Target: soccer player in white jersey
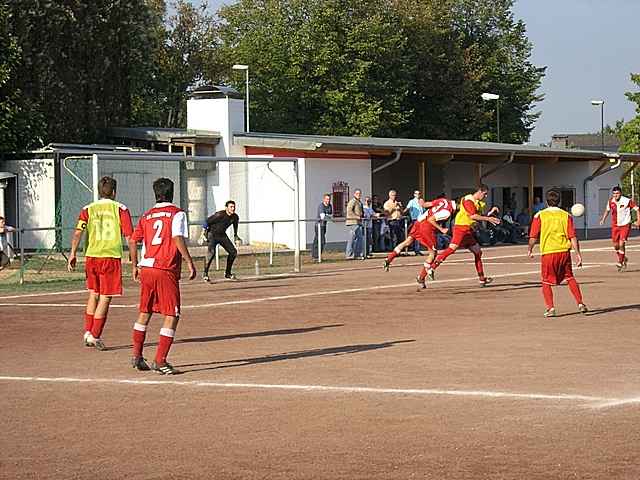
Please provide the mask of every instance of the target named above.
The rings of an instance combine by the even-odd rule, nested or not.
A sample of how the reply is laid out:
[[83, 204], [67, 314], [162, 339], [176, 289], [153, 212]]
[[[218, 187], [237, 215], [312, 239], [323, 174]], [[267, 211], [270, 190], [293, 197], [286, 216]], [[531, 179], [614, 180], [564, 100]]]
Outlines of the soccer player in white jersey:
[[619, 186], [615, 186], [612, 190], [612, 196], [609, 200], [600, 220], [600, 225], [603, 225], [610, 212], [612, 225], [611, 233], [614, 249], [617, 255], [617, 261], [616, 266], [620, 272], [626, 269], [627, 262], [626, 251], [626, 242], [630, 234], [632, 219], [631, 214], [631, 210], [635, 210], [637, 215], [636, 226], [640, 229], [640, 220], [639, 207], [634, 200], [622, 195], [622, 191]]

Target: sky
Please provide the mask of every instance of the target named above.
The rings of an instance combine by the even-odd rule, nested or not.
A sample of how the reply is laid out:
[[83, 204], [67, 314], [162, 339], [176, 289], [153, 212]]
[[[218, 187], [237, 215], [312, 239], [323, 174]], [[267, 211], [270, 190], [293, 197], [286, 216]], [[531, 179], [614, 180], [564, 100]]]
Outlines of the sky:
[[[640, 73], [640, 36], [638, 32], [640, 16], [640, 0], [515, 0], [514, 15], [516, 19], [522, 19], [527, 27], [527, 35], [533, 45], [532, 62], [538, 66], [548, 66], [539, 92], [546, 98], [533, 109], [542, 113], [531, 136], [530, 143], [535, 145], [550, 142], [553, 133], [580, 133], [599, 132], [601, 123], [600, 108], [591, 105], [591, 99], [604, 99], [604, 122], [613, 126], [617, 120], [629, 120], [635, 116], [635, 105], [625, 97], [624, 92], [638, 90], [630, 79], [630, 73]], [[214, 11], [223, 3], [230, 3], [234, 0], [208, 0], [209, 7]], [[190, 0], [195, 4], [202, 4], [204, 0]]]

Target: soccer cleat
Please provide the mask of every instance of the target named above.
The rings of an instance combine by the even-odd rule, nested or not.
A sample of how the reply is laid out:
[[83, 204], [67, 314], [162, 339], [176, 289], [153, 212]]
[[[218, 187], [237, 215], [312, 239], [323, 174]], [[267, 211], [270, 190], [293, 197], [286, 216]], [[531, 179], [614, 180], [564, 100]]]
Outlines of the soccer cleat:
[[621, 271], [622, 271], [626, 270], [628, 261], [627, 257], [625, 256], [623, 261], [622, 264]]
[[418, 291], [422, 289], [427, 289], [425, 279], [420, 277], [421, 276], [417, 276], [416, 279], [418, 286]]
[[140, 371], [149, 371], [150, 367], [149, 366], [144, 358], [140, 356], [141, 357], [132, 357], [131, 360], [131, 364], [132, 368], [137, 370]]
[[585, 314], [589, 311], [586, 305], [581, 303], [579, 304], [578, 305], [578, 311], [581, 313]]
[[551, 307], [553, 308], [546, 309], [544, 315], [544, 317], [548, 318], [551, 317], [556, 317], [556, 313], [555, 308]]
[[619, 262], [617, 264], [616, 262], [616, 267], [619, 273], [620, 272], [623, 270], [623, 264]]
[[97, 350], [101, 351], [105, 351], [107, 348], [102, 340], [103, 339], [98, 338], [96, 339], [94, 339], [94, 345]]
[[493, 278], [491, 277], [481, 277], [483, 278], [479, 278], [480, 285], [483, 287], [484, 287], [493, 282]]
[[166, 362], [162, 364], [158, 364], [154, 361], [152, 365], [151, 369], [162, 375], [173, 375], [181, 373], [181, 372], [176, 369], [170, 364]]
[[206, 283], [209, 283], [210, 281], [210, 279], [208, 275], [204, 275], [203, 277], [203, 281]]
[[427, 273], [427, 279], [430, 281], [434, 281], [435, 279], [435, 270], [431, 269], [429, 269]]
[[386, 272], [389, 272], [390, 268], [390, 262], [387, 258], [386, 260], [385, 258], [383, 266], [383, 270]]
[[232, 280], [237, 280], [237, 276], [236, 278], [235, 274], [231, 273], [232, 274], [225, 274], [225, 279]]
[[91, 333], [92, 332], [85, 332], [83, 339], [83, 345], [86, 347], [94, 347], [94, 344], [95, 340]]

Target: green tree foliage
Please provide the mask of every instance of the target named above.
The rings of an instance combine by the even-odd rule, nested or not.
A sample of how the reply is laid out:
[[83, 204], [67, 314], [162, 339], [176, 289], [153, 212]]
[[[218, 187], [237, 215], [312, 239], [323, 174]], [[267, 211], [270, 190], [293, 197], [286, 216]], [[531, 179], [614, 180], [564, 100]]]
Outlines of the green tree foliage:
[[[625, 124], [620, 126], [618, 133], [621, 143], [620, 151], [630, 153], [640, 153], [640, 89], [635, 92], [626, 92], [625, 94], [630, 101], [636, 103], [636, 116]], [[635, 191], [637, 200], [640, 184], [640, 168], [636, 167], [634, 171]], [[625, 192], [631, 192], [630, 176], [623, 178], [623, 188]], [[640, 74], [631, 74], [631, 80], [640, 88]], [[625, 170], [631, 167], [631, 165], [626, 165]]]
[[186, 127], [186, 100], [189, 87], [204, 80], [206, 74], [212, 76], [214, 82], [218, 81], [216, 59], [217, 25], [214, 16], [207, 13], [206, 5], [197, 8], [185, 0], [179, 0], [173, 6], [173, 12], [163, 25], [158, 25], [153, 35], [155, 48], [149, 52], [153, 60], [152, 71], [143, 84], [141, 89], [134, 97], [133, 123], [169, 127]]
[[36, 145], [43, 130], [43, 120], [28, 99], [24, 99], [20, 87], [12, 82], [21, 56], [21, 50], [16, 37], [12, 34], [10, 29], [11, 13], [7, 2], [0, 1], [0, 52], [3, 52], [0, 56], [0, 152], [9, 152]]
[[[251, 65], [251, 123], [257, 130], [266, 129], [279, 132], [343, 135], [393, 135], [402, 130], [407, 123], [409, 114], [404, 101], [407, 93], [412, 67], [408, 61], [405, 34], [398, 28], [399, 18], [390, 1], [356, 0], [244, 0], [220, 10], [220, 55], [227, 65], [241, 63]], [[230, 80], [244, 92], [243, 78], [238, 74]]]
[[132, 99], [150, 77], [152, 59], [158, 27], [162, 22], [163, 2], [142, 0], [97, 0], [77, 2], [66, 2], [46, 0], [14, 0], [9, 3], [12, 34], [17, 40], [22, 53], [8, 85], [21, 91], [21, 106], [30, 105], [44, 120], [46, 126], [43, 136], [44, 142], [87, 142], [99, 140], [105, 126], [128, 125], [132, 117]]
[[[536, 94], [545, 70], [530, 63], [531, 45], [527, 38], [524, 24], [513, 19], [512, 0], [400, 0], [377, 1], [336, 0], [242, 0], [221, 10], [220, 51], [227, 64], [246, 63], [251, 66], [252, 123], [258, 130], [343, 135], [394, 135], [424, 138], [495, 139], [495, 101], [484, 105], [479, 95], [486, 90], [501, 95], [501, 140], [517, 143], [526, 141], [538, 115], [530, 111], [541, 97]], [[238, 88], [243, 89], [241, 78], [231, 78]]]

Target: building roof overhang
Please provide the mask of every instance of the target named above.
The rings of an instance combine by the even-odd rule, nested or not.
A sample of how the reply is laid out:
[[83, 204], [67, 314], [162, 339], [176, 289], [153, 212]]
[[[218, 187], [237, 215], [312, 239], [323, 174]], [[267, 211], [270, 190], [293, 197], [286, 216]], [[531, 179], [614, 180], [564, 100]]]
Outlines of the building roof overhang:
[[324, 136], [264, 133], [234, 133], [234, 144], [249, 147], [317, 152], [325, 151], [334, 153], [345, 150], [367, 152], [372, 156], [392, 155], [400, 149], [403, 158], [419, 156], [426, 159], [433, 158], [442, 162], [453, 161], [477, 163], [493, 163], [503, 161], [513, 155], [513, 163], [533, 164], [538, 163], [554, 163], [560, 161], [600, 161], [613, 158], [625, 161], [640, 163], [640, 154], [616, 153], [588, 150], [567, 149], [525, 145], [472, 141], [412, 139], [396, 138]]

